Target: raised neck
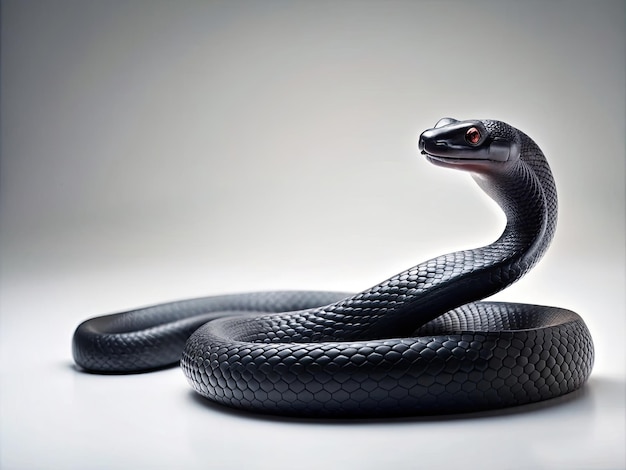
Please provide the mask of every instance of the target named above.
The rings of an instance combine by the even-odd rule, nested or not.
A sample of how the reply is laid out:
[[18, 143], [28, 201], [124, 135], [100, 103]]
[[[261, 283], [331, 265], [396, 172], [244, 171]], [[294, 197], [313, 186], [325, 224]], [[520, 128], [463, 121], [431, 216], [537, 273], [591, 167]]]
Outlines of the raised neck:
[[[497, 171], [473, 176], [479, 186], [499, 204], [507, 218], [507, 224], [501, 236], [494, 242], [483, 247], [446, 254], [422, 263], [348, 299], [318, 310], [314, 316], [354, 325], [363, 325], [360, 330], [345, 339], [407, 335], [422, 325], [451, 309], [495, 294], [520, 278], [538, 262], [550, 243], [556, 223], [556, 194], [551, 172], [539, 148], [526, 136], [522, 134], [522, 156], [517, 162], [504, 165]], [[324, 340], [324, 333], [311, 335], [319, 340]], [[349, 330], [356, 332], [356, 327]]]

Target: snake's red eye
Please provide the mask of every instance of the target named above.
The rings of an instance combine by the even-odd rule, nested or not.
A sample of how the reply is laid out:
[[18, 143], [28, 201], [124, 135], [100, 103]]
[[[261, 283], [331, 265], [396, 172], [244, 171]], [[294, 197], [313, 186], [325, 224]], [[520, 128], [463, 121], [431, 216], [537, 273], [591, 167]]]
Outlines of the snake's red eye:
[[467, 142], [471, 144], [475, 144], [479, 142], [481, 135], [478, 129], [474, 127], [473, 127], [469, 129], [468, 129], [465, 135], [465, 138]]

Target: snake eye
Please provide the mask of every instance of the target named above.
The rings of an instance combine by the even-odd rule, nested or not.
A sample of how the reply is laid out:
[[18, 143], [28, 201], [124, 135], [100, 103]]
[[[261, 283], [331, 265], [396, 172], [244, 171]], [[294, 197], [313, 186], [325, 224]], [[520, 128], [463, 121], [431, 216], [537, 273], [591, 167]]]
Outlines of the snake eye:
[[481, 135], [478, 129], [474, 127], [468, 129], [465, 135], [465, 139], [468, 143], [472, 144], [476, 144], [480, 141]]

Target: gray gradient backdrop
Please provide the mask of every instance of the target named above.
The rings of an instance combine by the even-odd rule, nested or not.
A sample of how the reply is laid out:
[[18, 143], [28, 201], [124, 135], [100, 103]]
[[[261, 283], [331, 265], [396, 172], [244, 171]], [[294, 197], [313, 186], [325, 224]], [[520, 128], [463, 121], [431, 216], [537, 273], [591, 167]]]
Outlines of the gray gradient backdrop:
[[[625, 6], [623, 1], [206, 2], [202, 1], [2, 1], [0, 216], [1, 468], [320, 468], [374, 468], [393, 464], [459, 467], [466, 458], [485, 468], [624, 468], [624, 360], [625, 308]], [[552, 248], [535, 272], [496, 298], [569, 307], [585, 316], [596, 342], [597, 358], [593, 377], [584, 391], [551, 407], [462, 419], [325, 424], [252, 418], [210, 407], [194, 399], [178, 369], [131, 377], [92, 377], [72, 370], [69, 343], [73, 328], [87, 316], [166, 300], [244, 290], [306, 288], [359, 291], [431, 256], [492, 241], [503, 227], [503, 217], [466, 175], [431, 166], [416, 152], [416, 136], [442, 117], [502, 119], [532, 135], [548, 156], [560, 190], [560, 222]]]

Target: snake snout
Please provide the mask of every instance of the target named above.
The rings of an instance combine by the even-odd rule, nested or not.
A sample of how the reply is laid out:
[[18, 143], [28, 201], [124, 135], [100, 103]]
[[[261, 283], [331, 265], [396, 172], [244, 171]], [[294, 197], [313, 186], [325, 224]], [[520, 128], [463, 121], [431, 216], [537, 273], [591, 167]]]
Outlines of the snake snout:
[[420, 151], [424, 151], [425, 149], [427, 139], [428, 140], [432, 140], [435, 134], [434, 129], [429, 129], [423, 132], [422, 132], [419, 138], [418, 143], [418, 148]]

